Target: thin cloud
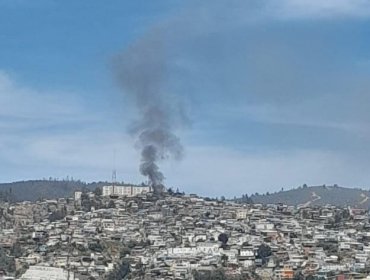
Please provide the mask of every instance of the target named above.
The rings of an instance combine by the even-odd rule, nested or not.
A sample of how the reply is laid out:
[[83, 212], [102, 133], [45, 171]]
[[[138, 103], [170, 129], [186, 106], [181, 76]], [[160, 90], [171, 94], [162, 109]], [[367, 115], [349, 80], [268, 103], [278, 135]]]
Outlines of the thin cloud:
[[140, 177], [136, 170], [138, 158], [135, 151], [131, 146], [132, 139], [128, 139], [129, 136], [115, 132], [114, 128], [104, 125], [105, 121], [103, 117], [71, 93], [56, 91], [41, 91], [22, 85], [5, 71], [0, 71], [0, 105], [2, 109], [0, 115], [0, 128], [2, 132], [0, 139], [0, 160], [4, 173], [1, 179], [2, 181], [50, 177], [64, 178], [68, 175], [88, 181], [95, 180], [108, 180], [112, 169], [117, 167], [120, 177], [126, 181], [141, 182]]
[[370, 1], [366, 0], [324, 0], [326, 1], [318, 0], [282, 0], [276, 1], [272, 0], [267, 2], [267, 11], [280, 18], [289, 19], [327, 18], [332, 19], [337, 17], [344, 18], [355, 18], [370, 17]]
[[15, 132], [23, 130], [47, 128], [51, 126], [55, 128], [73, 124], [93, 122], [97, 120], [97, 116], [93, 116], [87, 112], [86, 108], [82, 107], [82, 102], [77, 99], [73, 93], [60, 92], [56, 91], [52, 92], [38, 91], [21, 85], [5, 71], [0, 71], [0, 104], [1, 108], [0, 119], [0, 127], [10, 132]]
[[206, 146], [194, 146], [188, 149], [188, 157], [179, 165], [166, 166], [166, 171], [170, 174], [176, 172], [177, 176], [169, 179], [168, 185], [182, 188], [186, 187], [187, 191], [205, 195], [223, 196], [231, 197], [246, 193], [250, 194], [256, 192], [263, 193], [267, 191], [296, 187], [305, 183], [314, 185], [329, 184], [337, 184], [350, 186], [365, 185], [370, 178], [368, 174], [356, 166], [346, 155], [320, 150], [300, 150], [260, 152], [245, 153], [231, 148]]
[[89, 181], [109, 180], [113, 168], [117, 169], [118, 179], [121, 180], [140, 183], [144, 179], [140, 177], [136, 170], [137, 156], [129, 141], [122, 135], [107, 131], [97, 131], [92, 129], [81, 132], [53, 134], [36, 134], [23, 138], [11, 135], [3, 137], [0, 142], [0, 147], [2, 151], [0, 155], [0, 160], [4, 164], [3, 169], [7, 171], [2, 175], [1, 181], [3, 181], [49, 177], [60, 178], [64, 178], [68, 175], [78, 179]]

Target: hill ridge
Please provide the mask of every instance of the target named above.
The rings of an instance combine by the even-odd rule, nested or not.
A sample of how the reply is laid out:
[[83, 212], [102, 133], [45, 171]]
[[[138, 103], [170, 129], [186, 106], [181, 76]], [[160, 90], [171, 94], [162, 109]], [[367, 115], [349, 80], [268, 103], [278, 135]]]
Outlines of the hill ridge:
[[250, 197], [254, 203], [271, 204], [284, 203], [284, 204], [297, 206], [299, 205], [308, 207], [309, 206], [316, 206], [331, 205], [343, 207], [350, 206], [354, 207], [369, 208], [370, 204], [370, 194], [369, 190], [358, 188], [352, 188], [335, 185], [329, 186], [324, 185], [318, 186], [307, 186], [305, 185], [294, 189], [259, 195], [260, 194], [254, 194]]
[[43, 179], [36, 179], [34, 180], [27, 180], [19, 181], [8, 183], [0, 183], [0, 201], [10, 201], [14, 202], [25, 201], [35, 201], [43, 198], [47, 199], [63, 197], [68, 197], [73, 195], [74, 191], [86, 189], [93, 190], [106, 184], [109, 182], [96, 182], [88, 183], [78, 180], [61, 180], [53, 179], [49, 180]]

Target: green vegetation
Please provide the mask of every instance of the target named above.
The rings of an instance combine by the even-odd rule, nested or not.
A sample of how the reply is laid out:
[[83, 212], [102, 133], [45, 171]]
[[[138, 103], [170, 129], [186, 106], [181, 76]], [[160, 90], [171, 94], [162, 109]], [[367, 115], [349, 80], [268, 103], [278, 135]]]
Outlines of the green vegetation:
[[253, 204], [253, 202], [252, 198], [247, 195], [249, 194], [243, 194], [241, 198], [238, 198], [234, 199], [236, 202], [246, 204]]
[[15, 261], [14, 257], [10, 257], [5, 249], [1, 248], [0, 249], [0, 270], [3, 270], [7, 272], [15, 272]]
[[72, 195], [74, 191], [79, 190], [85, 189], [93, 190], [97, 187], [106, 184], [106, 182], [90, 183], [89, 184], [78, 180], [60, 180], [49, 178], [49, 180], [39, 180], [23, 181], [11, 183], [6, 183], [0, 184], [0, 201], [10, 201], [14, 202], [19, 201], [36, 201], [40, 199], [49, 198], [67, 197]]
[[125, 262], [127, 261], [122, 261], [116, 268], [114, 271], [109, 274], [106, 278], [106, 280], [113, 280], [122, 279], [130, 272], [129, 263]]
[[216, 269], [204, 271], [196, 271], [198, 270], [193, 271], [193, 274], [194, 280], [237, 280], [248, 279], [259, 280], [260, 278], [256, 275], [250, 275], [246, 274], [238, 275], [228, 275], [226, 272], [225, 268], [221, 267]]
[[289, 205], [293, 205], [306, 204], [310, 206], [323, 206], [328, 204], [343, 207], [350, 206], [368, 209], [370, 206], [370, 200], [366, 197], [370, 197], [370, 193], [368, 190], [364, 190], [357, 188], [350, 188], [340, 187], [336, 185], [330, 186], [323, 185], [321, 186], [314, 186], [308, 187], [305, 183], [303, 186], [293, 189], [271, 193], [261, 194], [255, 194], [250, 197], [254, 203], [269, 204], [276, 204], [281, 203]]
[[193, 273], [194, 280], [225, 280], [229, 279], [227, 278], [223, 269], [215, 269], [217, 270], [205, 271], [199, 271], [195, 270]]
[[268, 259], [272, 254], [272, 251], [270, 247], [266, 244], [261, 244], [258, 249], [257, 252], [257, 256], [262, 259], [262, 263], [265, 264], [267, 263]]

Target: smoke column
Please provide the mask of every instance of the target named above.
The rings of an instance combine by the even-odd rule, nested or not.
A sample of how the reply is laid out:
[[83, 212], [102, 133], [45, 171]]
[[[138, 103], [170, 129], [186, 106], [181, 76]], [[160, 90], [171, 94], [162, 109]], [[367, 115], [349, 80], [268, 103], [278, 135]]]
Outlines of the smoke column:
[[164, 84], [168, 77], [167, 73], [168, 59], [163, 38], [161, 34], [155, 33], [150, 36], [148, 36], [128, 48], [128, 49], [114, 58], [114, 71], [123, 92], [133, 98], [138, 109], [139, 117], [132, 125], [130, 132], [134, 134], [137, 138], [137, 142], [136, 146], [141, 150], [141, 161], [140, 170], [141, 174], [147, 177], [155, 191], [160, 191], [163, 187], [163, 181], [165, 178], [158, 165], [158, 161], [165, 160], [170, 158], [178, 160], [182, 158], [183, 154], [183, 148], [179, 138], [175, 135], [174, 130], [182, 122], [183, 116], [182, 106], [177, 102], [173, 94], [165, 93]]

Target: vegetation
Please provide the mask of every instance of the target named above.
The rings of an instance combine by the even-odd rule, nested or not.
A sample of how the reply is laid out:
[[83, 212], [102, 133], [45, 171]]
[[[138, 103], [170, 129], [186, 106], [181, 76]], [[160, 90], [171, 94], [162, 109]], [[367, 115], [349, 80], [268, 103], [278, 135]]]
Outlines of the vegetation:
[[195, 270], [193, 273], [194, 280], [227, 280], [227, 278], [223, 269], [215, 269], [217, 270], [205, 271], [199, 271]]
[[100, 182], [86, 183], [79, 180], [74, 180], [69, 178], [61, 180], [51, 178], [47, 179], [39, 180], [22, 181], [11, 183], [4, 183], [0, 184], [0, 201], [8, 201], [12, 202], [23, 201], [36, 201], [40, 199], [48, 199], [62, 197], [68, 197], [72, 195], [74, 191], [86, 189], [92, 191], [98, 188], [100, 188], [104, 185], [109, 184], [108, 182]]
[[[344, 207], [348, 206], [366, 208], [367, 210], [370, 206], [370, 199], [366, 199], [370, 196], [369, 190], [364, 190], [357, 188], [350, 188], [340, 187], [336, 185], [330, 186], [323, 185], [321, 186], [314, 186], [308, 187], [305, 183], [304, 185], [294, 189], [286, 190], [281, 189], [281, 191], [273, 193], [260, 194], [256, 193], [249, 198], [255, 203], [272, 204], [283, 203], [289, 205], [307, 204], [311, 206], [323, 206], [328, 204], [340, 207]], [[237, 199], [237, 201], [243, 201], [243, 196], [241, 199]]]
[[61, 208], [63, 209], [53, 211], [49, 216], [49, 221], [52, 222], [63, 219], [67, 214], [67, 210], [65, 208]]
[[0, 270], [3, 270], [9, 272], [15, 272], [15, 261], [14, 257], [9, 257], [8, 254], [5, 249], [1, 248], [0, 249]]
[[252, 204], [254, 203], [251, 197], [248, 196], [248, 194], [243, 194], [241, 198], [238, 198], [234, 199], [236, 202], [246, 204]]
[[226, 245], [228, 241], [228, 235], [225, 233], [221, 233], [218, 237], [218, 241], [222, 242], [223, 245]]
[[12, 188], [6, 189], [5, 188], [2, 190], [0, 190], [0, 201], [9, 202], [13, 201], [14, 200], [12, 192]]
[[130, 271], [129, 267], [129, 263], [125, 261], [122, 261], [116, 268], [116, 269], [109, 274], [106, 278], [106, 280], [112, 280], [123, 279]]
[[267, 263], [268, 257], [270, 257], [272, 255], [272, 251], [270, 247], [266, 244], [261, 244], [258, 249], [257, 252], [257, 256], [262, 259], [262, 263], [264, 264]]
[[239, 275], [228, 275], [225, 270], [226, 269], [222, 267], [213, 270], [205, 271], [200, 271], [194, 270], [193, 273], [194, 280], [215, 280], [213, 279], [222, 280], [236, 280], [249, 279], [258, 280], [261, 278], [257, 276], [259, 275], [249, 275], [245, 274]]

